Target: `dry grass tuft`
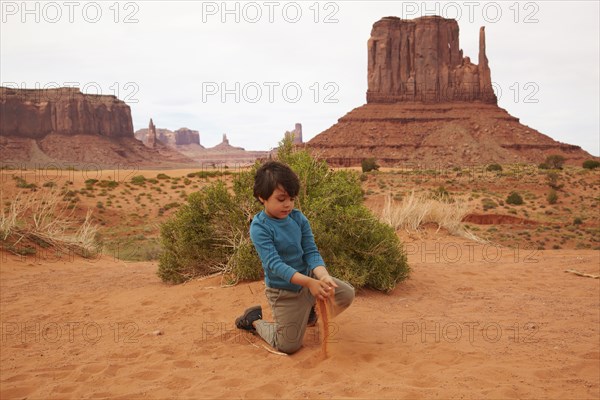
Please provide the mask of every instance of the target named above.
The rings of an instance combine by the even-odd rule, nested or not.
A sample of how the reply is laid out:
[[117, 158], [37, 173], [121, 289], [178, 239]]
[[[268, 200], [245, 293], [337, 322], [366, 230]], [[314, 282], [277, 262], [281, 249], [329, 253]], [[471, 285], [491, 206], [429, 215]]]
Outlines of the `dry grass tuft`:
[[87, 256], [96, 253], [97, 245], [95, 239], [98, 227], [92, 223], [92, 210], [88, 211], [83, 221], [74, 215], [74, 209], [68, 209], [68, 203], [62, 201], [62, 195], [56, 190], [51, 190], [40, 190], [26, 194], [18, 193], [8, 207], [2, 209], [0, 216], [0, 239], [11, 242], [11, 246], [15, 247], [24, 239], [28, 239], [38, 243], [42, 242], [63, 251], [72, 250], [83, 256]]
[[481, 242], [482, 240], [465, 228], [462, 220], [469, 212], [469, 206], [465, 202], [458, 200], [451, 202], [437, 200], [424, 193], [416, 194], [413, 190], [410, 195], [404, 198], [400, 202], [392, 199], [391, 195], [387, 196], [385, 202], [380, 219], [384, 222], [392, 226], [395, 230], [403, 229], [417, 231], [424, 224], [432, 223], [438, 226], [438, 231], [442, 228], [446, 229], [450, 234]]

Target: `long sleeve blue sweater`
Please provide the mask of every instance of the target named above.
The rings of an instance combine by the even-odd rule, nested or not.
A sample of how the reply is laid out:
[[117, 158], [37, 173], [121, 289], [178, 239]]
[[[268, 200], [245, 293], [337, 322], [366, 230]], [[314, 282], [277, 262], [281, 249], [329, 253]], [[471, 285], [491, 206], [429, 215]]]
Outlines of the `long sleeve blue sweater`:
[[302, 287], [290, 282], [293, 275], [298, 272], [308, 276], [315, 267], [325, 265], [314, 241], [314, 237], [308, 220], [301, 211], [295, 209], [285, 218], [279, 219], [271, 218], [263, 210], [255, 215], [250, 226], [250, 237], [260, 257], [265, 274], [265, 282], [268, 287], [293, 291], [299, 291]]

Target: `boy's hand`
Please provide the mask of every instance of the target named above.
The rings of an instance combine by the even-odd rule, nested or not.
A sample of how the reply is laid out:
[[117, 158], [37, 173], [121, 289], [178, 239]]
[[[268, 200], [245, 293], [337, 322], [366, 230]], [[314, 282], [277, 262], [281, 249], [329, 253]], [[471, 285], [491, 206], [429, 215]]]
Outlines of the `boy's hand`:
[[[324, 300], [331, 295], [334, 294], [334, 287], [327, 283], [323, 279], [327, 277], [324, 277], [320, 280], [312, 279], [308, 287], [312, 295], [318, 299]], [[335, 282], [331, 282], [335, 285]]]
[[319, 279], [320, 281], [325, 283], [328, 285], [333, 288], [337, 288], [338, 286], [335, 282], [330, 275], [326, 274], [328, 275], [323, 276]]

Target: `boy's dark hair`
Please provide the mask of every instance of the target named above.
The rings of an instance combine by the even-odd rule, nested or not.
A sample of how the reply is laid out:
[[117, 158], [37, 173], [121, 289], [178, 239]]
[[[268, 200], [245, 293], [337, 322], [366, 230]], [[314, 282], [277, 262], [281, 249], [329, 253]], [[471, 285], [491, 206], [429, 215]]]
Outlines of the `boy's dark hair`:
[[268, 199], [279, 185], [287, 192], [290, 197], [295, 197], [298, 195], [300, 187], [300, 183], [297, 175], [287, 165], [277, 161], [268, 161], [259, 167], [255, 174], [254, 187], [254, 197], [259, 201], [259, 196], [264, 199]]

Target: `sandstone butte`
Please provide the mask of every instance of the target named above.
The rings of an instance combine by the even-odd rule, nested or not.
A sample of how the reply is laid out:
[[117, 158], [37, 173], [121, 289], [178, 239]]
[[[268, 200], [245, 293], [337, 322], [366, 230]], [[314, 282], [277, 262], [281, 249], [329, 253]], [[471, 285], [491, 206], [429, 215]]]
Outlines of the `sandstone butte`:
[[158, 142], [154, 148], [146, 147], [134, 137], [130, 107], [124, 102], [114, 96], [82, 94], [77, 88], [63, 88], [39, 90], [31, 89], [16, 89], [0, 87], [0, 154], [3, 165], [19, 168], [25, 166], [53, 163], [68, 163], [72, 166], [93, 164], [99, 166], [121, 164], [126, 165], [147, 166], [159, 164], [167, 166], [193, 165], [194, 161]]
[[342, 166], [359, 165], [364, 158], [376, 158], [380, 164], [389, 166], [406, 165], [453, 166], [495, 163], [540, 163], [550, 154], [559, 154], [567, 158], [567, 163], [581, 165], [581, 160], [594, 158], [578, 146], [558, 142], [536, 130], [522, 124], [505, 110], [499, 107], [492, 86], [491, 73], [486, 54], [485, 27], [480, 27], [478, 64], [473, 64], [468, 57], [464, 57], [459, 45], [459, 27], [457, 21], [436, 16], [428, 16], [406, 21], [396, 17], [385, 17], [374, 23], [368, 45], [368, 77], [367, 104], [354, 109], [339, 119], [337, 123], [308, 142], [307, 146], [331, 165]]

